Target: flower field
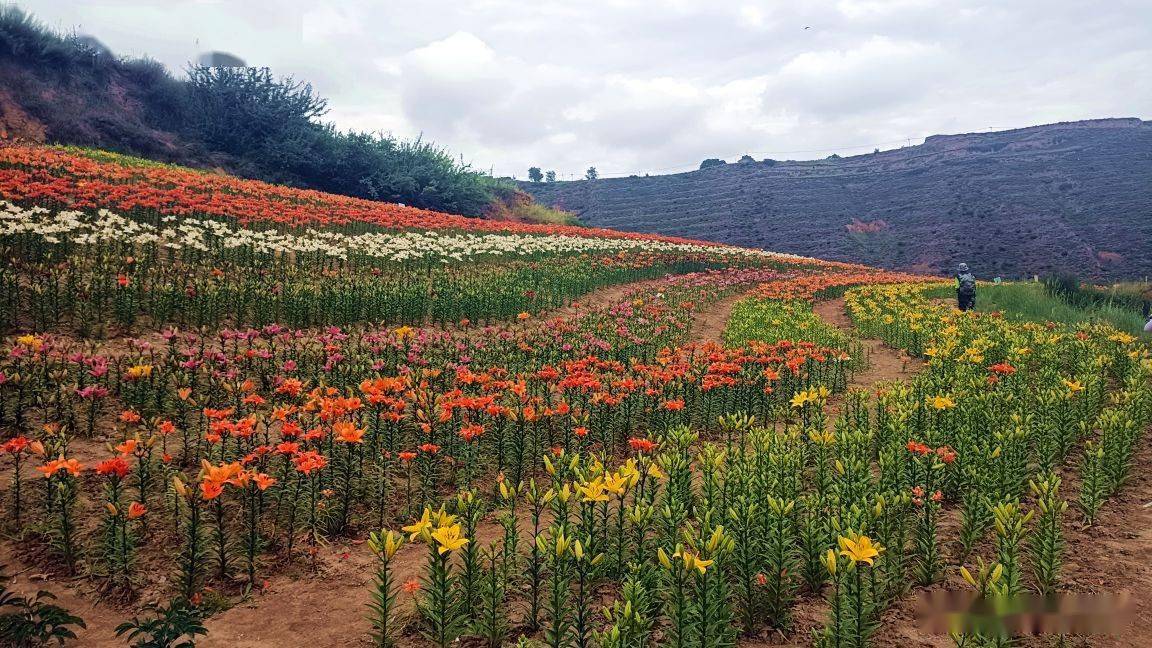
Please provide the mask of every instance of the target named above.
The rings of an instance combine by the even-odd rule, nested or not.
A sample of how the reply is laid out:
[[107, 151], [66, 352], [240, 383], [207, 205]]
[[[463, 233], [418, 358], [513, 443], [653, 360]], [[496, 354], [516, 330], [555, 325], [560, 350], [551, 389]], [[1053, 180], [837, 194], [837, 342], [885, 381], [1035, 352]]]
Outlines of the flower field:
[[[1105, 326], [1025, 323], [1001, 313], [959, 312], [924, 296], [937, 279], [713, 244], [596, 230], [482, 221], [291, 189], [75, 150], [11, 147], [0, 151], [0, 236], [0, 418], [5, 560], [50, 575], [50, 587], [85, 624], [31, 596], [2, 632], [34, 642], [54, 635], [80, 646], [176, 645], [181, 636], [208, 645], [475, 645], [720, 647], [772, 643], [848, 647], [886, 643], [915, 590], [940, 588], [1010, 596], [1069, 592], [1065, 568], [1086, 525], [1099, 525], [1137, 475], [1152, 416], [1152, 357], [1147, 343]], [[871, 362], [863, 339], [923, 362], [872, 385], [855, 382]], [[840, 298], [854, 326], [846, 330], [818, 316], [812, 304]], [[1008, 645], [1009, 640], [984, 627], [953, 636], [961, 646]], [[367, 583], [342, 577], [341, 560], [370, 575]]]

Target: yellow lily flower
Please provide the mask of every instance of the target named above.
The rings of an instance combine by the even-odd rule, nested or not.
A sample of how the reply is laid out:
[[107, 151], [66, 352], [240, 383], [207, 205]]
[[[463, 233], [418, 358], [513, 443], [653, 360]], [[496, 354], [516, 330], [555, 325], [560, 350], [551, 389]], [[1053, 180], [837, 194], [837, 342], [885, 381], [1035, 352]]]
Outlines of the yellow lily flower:
[[681, 552], [680, 557], [684, 564], [686, 570], [690, 571], [695, 569], [701, 574], [706, 573], [707, 568], [713, 564], [713, 560], [707, 560], [703, 559], [698, 555], [685, 550]]
[[456, 550], [469, 543], [469, 539], [462, 536], [461, 528], [459, 524], [455, 524], [445, 527], [441, 527], [432, 533], [432, 538], [439, 544], [438, 553], [442, 555], [448, 552]]
[[1062, 383], [1069, 389], [1070, 394], [1075, 394], [1079, 392], [1084, 390], [1084, 387], [1080, 381], [1062, 380]]
[[629, 486], [630, 478], [618, 473], [608, 476], [604, 481], [604, 489], [608, 492], [615, 495], [623, 495], [626, 490]]
[[869, 537], [861, 535], [857, 536], [847, 537], [842, 536], [839, 538], [840, 554], [847, 557], [855, 563], [864, 562], [871, 566], [875, 558], [879, 556], [885, 549], [877, 544], [874, 545]]
[[648, 475], [654, 479], [662, 479], [666, 477], [666, 476], [654, 462], [648, 466]]
[[432, 519], [434, 526], [438, 527], [445, 527], [453, 525], [455, 522], [455, 515], [447, 514], [442, 506], [434, 515]]
[[955, 407], [955, 402], [949, 398], [941, 395], [937, 395], [928, 401], [935, 409], [940, 411], [950, 409]]
[[577, 485], [577, 490], [583, 497], [582, 501], [587, 502], [606, 502], [610, 499], [609, 495], [605, 491], [605, 484], [601, 477], [597, 477], [581, 486]]
[[409, 541], [416, 541], [418, 537], [427, 540], [429, 531], [432, 529], [433, 525], [431, 521], [431, 510], [425, 507], [421, 519], [414, 524], [402, 527], [402, 531], [409, 533]]

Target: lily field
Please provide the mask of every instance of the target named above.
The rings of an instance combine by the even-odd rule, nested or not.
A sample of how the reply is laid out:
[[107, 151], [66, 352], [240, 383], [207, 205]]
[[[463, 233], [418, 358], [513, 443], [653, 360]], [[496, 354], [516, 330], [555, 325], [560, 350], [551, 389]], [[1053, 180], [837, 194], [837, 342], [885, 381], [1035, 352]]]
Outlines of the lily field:
[[[0, 490], [4, 592], [0, 597], [0, 640], [4, 645], [143, 646], [504, 646], [595, 647], [1140, 645], [1149, 610], [1152, 477], [1146, 476], [1152, 409], [1152, 346], [1100, 320], [1046, 322], [1005, 310], [958, 311], [945, 299], [950, 280], [697, 241], [577, 227], [481, 220], [261, 183], [77, 148], [0, 147]], [[942, 591], [989, 597], [1133, 594], [1132, 618], [1106, 634], [1081, 636], [1075, 627], [1037, 638], [998, 623], [952, 626], [934, 634], [915, 620], [917, 597]]]

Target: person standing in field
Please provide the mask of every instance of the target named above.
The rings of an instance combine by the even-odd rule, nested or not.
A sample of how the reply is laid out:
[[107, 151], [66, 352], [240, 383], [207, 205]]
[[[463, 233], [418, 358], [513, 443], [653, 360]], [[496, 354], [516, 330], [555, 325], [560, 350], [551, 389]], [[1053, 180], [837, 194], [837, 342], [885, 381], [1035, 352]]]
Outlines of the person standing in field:
[[967, 263], [959, 263], [958, 270], [956, 275], [957, 285], [957, 301], [959, 310], [963, 311], [967, 311], [975, 307], [976, 297], [976, 279], [969, 269]]

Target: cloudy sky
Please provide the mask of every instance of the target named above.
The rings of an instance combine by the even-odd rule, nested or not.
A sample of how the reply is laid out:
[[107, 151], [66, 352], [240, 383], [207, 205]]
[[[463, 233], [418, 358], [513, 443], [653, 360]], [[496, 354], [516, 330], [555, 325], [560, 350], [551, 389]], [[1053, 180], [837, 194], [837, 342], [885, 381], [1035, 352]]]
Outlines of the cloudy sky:
[[51, 27], [95, 36], [118, 53], [153, 56], [177, 72], [202, 51], [219, 50], [311, 83], [330, 100], [329, 118], [341, 128], [387, 132], [404, 137], [422, 135], [461, 155], [477, 167], [523, 178], [530, 164], [556, 170], [562, 179], [595, 165], [604, 176], [694, 169], [706, 157], [803, 159], [897, 147], [931, 134], [965, 132], [1098, 117], [1152, 117], [1152, 1], [1146, 0], [463, 0], [301, 2], [293, 0], [33, 0], [19, 3]]

